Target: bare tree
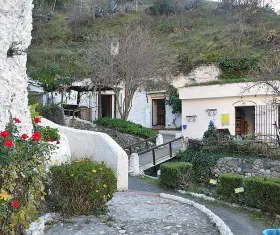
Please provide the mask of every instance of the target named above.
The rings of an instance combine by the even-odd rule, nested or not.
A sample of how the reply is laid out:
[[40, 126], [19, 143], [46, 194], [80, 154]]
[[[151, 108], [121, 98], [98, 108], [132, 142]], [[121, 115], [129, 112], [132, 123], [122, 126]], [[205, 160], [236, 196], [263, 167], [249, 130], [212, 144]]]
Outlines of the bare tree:
[[[93, 78], [93, 82], [109, 86], [113, 88], [117, 97], [116, 101], [119, 113], [122, 119], [127, 119], [132, 106], [132, 100], [134, 95], [138, 88], [143, 88], [152, 81], [162, 82], [171, 77], [169, 75], [174, 61], [165, 47], [155, 41], [147, 30], [143, 30], [141, 27], [131, 30], [125, 30], [124, 34], [118, 38], [113, 38], [108, 36], [101, 38], [99, 43], [89, 51], [89, 57], [92, 65], [94, 77]], [[124, 95], [123, 100], [120, 100], [120, 90], [124, 89]]]
[[240, 23], [257, 24], [260, 17], [260, 13], [263, 6], [262, 5], [263, 1], [261, 0], [220, 0], [218, 4], [220, 8], [222, 8], [226, 11], [230, 11], [234, 12], [236, 16]]
[[276, 53], [263, 59], [259, 64], [258, 68], [251, 73], [252, 78], [252, 83], [248, 83], [245, 87], [244, 85], [243, 93], [253, 90], [258, 93], [258, 90], [266, 90], [267, 94], [279, 96], [280, 94], [280, 56], [279, 52], [276, 52]]

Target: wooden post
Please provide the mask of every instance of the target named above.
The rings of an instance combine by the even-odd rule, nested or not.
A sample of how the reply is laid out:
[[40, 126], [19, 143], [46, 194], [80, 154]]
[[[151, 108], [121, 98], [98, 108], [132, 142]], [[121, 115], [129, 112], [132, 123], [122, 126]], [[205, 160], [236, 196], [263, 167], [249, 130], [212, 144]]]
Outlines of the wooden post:
[[102, 116], [102, 108], [101, 93], [101, 88], [98, 88], [98, 118], [101, 118]]
[[169, 148], [170, 154], [170, 158], [172, 158], [172, 142], [169, 142]]
[[153, 157], [153, 165], [156, 165], [155, 150], [153, 147], [152, 151]]

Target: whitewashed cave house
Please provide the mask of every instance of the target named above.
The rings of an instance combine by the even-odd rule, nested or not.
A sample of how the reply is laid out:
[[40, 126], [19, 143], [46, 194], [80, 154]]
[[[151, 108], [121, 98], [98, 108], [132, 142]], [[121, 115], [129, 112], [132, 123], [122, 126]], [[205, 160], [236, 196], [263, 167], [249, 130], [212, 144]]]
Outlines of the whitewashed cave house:
[[[70, 110], [81, 108], [83, 114], [79, 114], [81, 118], [86, 120], [93, 121], [99, 117], [120, 118], [117, 105], [115, 92], [109, 87], [101, 87], [101, 95], [99, 95], [98, 88], [91, 84], [90, 80], [87, 79], [81, 82], [74, 82], [63, 100], [66, 116], [68, 110], [73, 114]], [[172, 113], [172, 106], [166, 104], [167, 95], [165, 90], [145, 89], [138, 89], [133, 97], [131, 110], [129, 114], [128, 120], [143, 125], [141, 126], [159, 129], [165, 128], [170, 129], [181, 127], [181, 115]], [[122, 89], [118, 98], [122, 101], [124, 98], [124, 92]], [[57, 94], [56, 101], [59, 102], [61, 98], [61, 94]], [[102, 109], [98, 109], [100, 105]]]
[[[279, 145], [277, 139], [278, 129], [280, 122], [280, 108], [279, 97], [275, 95], [272, 91], [266, 88], [254, 87], [253, 83], [237, 83], [219, 84], [219, 80], [215, 82], [218, 84], [206, 83], [187, 85], [179, 89], [179, 97], [182, 101], [182, 131], [183, 135], [192, 138], [202, 138], [204, 133], [207, 129], [210, 121], [212, 120], [219, 131], [233, 135], [243, 137], [250, 136], [254, 136], [269, 143]], [[248, 87], [253, 87], [249, 90]]]
[[[85, 120], [94, 121], [99, 117], [120, 118], [116, 101], [116, 96], [113, 90], [108, 87], [101, 87], [101, 95], [99, 95], [98, 88], [92, 83], [90, 79], [86, 79], [79, 82], [74, 82], [66, 94], [63, 99], [64, 107], [66, 115], [73, 115], [73, 110], [81, 110], [76, 113], [76, 115]], [[184, 119], [180, 113], [172, 113], [172, 107], [166, 103], [167, 95], [166, 90], [152, 87], [145, 89], [138, 89], [133, 98], [131, 110], [129, 114], [128, 120], [143, 125], [141, 126], [158, 129], [176, 129], [180, 128]], [[190, 84], [205, 82], [218, 79], [219, 74], [220, 72], [218, 68], [213, 65], [203, 65], [198, 67], [186, 76], [180, 75], [174, 79], [172, 85], [179, 91], [183, 87]], [[55, 99], [57, 103], [61, 102], [61, 94], [55, 92]], [[121, 90], [119, 98], [122, 102], [124, 95], [124, 91]], [[47, 98], [41, 98], [45, 102]], [[97, 108], [101, 105], [101, 109]]]

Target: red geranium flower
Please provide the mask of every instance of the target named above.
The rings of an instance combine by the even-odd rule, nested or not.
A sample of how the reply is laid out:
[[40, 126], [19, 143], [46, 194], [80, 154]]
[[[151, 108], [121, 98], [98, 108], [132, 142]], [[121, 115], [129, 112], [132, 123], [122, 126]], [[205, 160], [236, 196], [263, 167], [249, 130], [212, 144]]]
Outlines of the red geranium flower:
[[57, 139], [56, 144], [60, 144], [60, 140], [58, 140]]
[[3, 138], [8, 138], [9, 137], [9, 133], [6, 129], [5, 131], [0, 132], [0, 136], [5, 137]]
[[12, 119], [17, 123], [21, 123], [20, 119], [16, 118]]
[[21, 138], [22, 136], [22, 139], [26, 140], [28, 137], [28, 135], [26, 134], [22, 134]]
[[35, 122], [33, 123], [41, 123], [41, 121], [40, 117], [35, 117], [33, 121]]
[[51, 140], [51, 138], [49, 137], [45, 139], [47, 140], [45, 141], [50, 142]]
[[17, 209], [20, 207], [20, 204], [18, 200], [14, 200], [16, 201], [13, 201], [13, 207]]
[[11, 141], [13, 140], [6, 140], [5, 144], [4, 145], [9, 148], [14, 146], [13, 142]]
[[36, 141], [39, 141], [41, 138], [41, 133], [39, 132], [34, 132], [32, 136], [32, 139]]

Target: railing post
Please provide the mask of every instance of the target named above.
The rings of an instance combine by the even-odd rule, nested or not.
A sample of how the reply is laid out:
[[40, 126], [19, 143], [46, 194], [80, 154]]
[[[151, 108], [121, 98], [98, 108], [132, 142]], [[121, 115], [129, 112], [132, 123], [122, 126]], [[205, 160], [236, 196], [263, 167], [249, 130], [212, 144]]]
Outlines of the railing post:
[[132, 147], [130, 145], [129, 150], [130, 152], [129, 155], [133, 154], [132, 153]]
[[169, 146], [170, 158], [172, 158], [172, 142], [169, 142]]
[[148, 141], [146, 141], [146, 149], [148, 149], [149, 148]]
[[158, 134], [156, 138], [156, 146], [163, 144], [163, 136], [160, 134]]
[[153, 159], [153, 165], [156, 165], [155, 150], [156, 149], [152, 149]]
[[133, 153], [130, 155], [129, 164], [129, 174], [133, 176], [138, 176], [140, 173], [139, 159], [139, 155], [137, 153]]

